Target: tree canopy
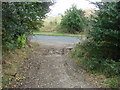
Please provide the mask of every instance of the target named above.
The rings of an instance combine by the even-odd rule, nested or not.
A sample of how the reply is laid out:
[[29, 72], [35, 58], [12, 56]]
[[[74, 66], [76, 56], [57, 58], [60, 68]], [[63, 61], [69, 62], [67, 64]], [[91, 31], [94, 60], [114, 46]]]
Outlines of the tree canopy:
[[[90, 27], [88, 32], [87, 39], [76, 46], [76, 47], [73, 52], [72, 56], [82, 61], [81, 62], [85, 67], [95, 72], [103, 73], [107, 76], [110, 77], [115, 76], [119, 76], [120, 72], [120, 23], [119, 25], [120, 17], [120, 2], [99, 2], [97, 3], [93, 3], [100, 9], [98, 10], [97, 10], [95, 14], [91, 17], [89, 21]], [[119, 80], [116, 85], [119, 86], [118, 84]]]
[[80, 9], [76, 9], [78, 8], [74, 5], [71, 5], [73, 6], [69, 9], [65, 11], [65, 15], [62, 16], [62, 19], [60, 24], [61, 28], [62, 30], [63, 28], [63, 32], [72, 33], [82, 32], [84, 28], [85, 22], [84, 12]]
[[[16, 47], [20, 45], [20, 43], [19, 44], [17, 43], [22, 41], [18, 41], [21, 40], [23, 38], [25, 39], [27, 35], [28, 35], [33, 32], [33, 31], [37, 29], [36, 26], [38, 24], [42, 26], [42, 21], [43, 23], [42, 19], [45, 18], [45, 14], [49, 12], [50, 11], [49, 6], [53, 4], [50, 2], [3, 2], [2, 5], [2, 31], [3, 35], [2, 33], [3, 50], [9, 50], [14, 48], [12, 47]], [[39, 20], [39, 23], [34, 22], [37, 20]], [[18, 39], [19, 37], [19, 40]]]

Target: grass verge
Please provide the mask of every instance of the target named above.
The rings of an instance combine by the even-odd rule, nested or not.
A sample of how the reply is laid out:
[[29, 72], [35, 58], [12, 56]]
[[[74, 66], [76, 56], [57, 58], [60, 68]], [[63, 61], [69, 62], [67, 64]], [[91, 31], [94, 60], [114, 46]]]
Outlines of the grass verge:
[[[3, 73], [2, 84], [3, 89], [4, 88], [8, 86], [11, 82], [12, 80], [16, 78], [16, 76], [17, 72], [19, 72], [20, 65], [22, 65], [27, 59], [32, 51], [33, 48], [38, 46], [38, 44], [36, 43], [31, 43], [31, 47], [28, 47], [27, 44], [24, 48], [13, 50], [15, 51], [10, 52], [7, 54], [3, 55], [3, 61], [2, 59], [3, 63], [2, 61], [3, 65], [2, 63], [3, 68], [2, 73]], [[21, 78], [22, 76], [18, 77], [17, 78]]]
[[42, 35], [55, 36], [61, 36], [74, 37], [82, 37], [86, 35], [82, 34], [68, 34], [55, 32], [35, 32], [32, 34], [37, 35]]

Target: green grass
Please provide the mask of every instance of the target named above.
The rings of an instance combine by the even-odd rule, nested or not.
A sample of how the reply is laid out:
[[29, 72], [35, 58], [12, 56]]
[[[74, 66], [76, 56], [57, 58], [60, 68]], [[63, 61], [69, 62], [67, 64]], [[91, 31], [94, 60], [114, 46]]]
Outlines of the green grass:
[[35, 32], [32, 34], [37, 35], [42, 35], [55, 36], [61, 36], [74, 37], [84, 37], [86, 35], [82, 34], [68, 34], [55, 32]]
[[108, 78], [104, 83], [109, 85], [108, 89], [109, 88], [117, 88], [115, 87], [119, 88], [118, 87], [120, 88], [119, 83], [119, 77], [114, 77], [112, 78]]

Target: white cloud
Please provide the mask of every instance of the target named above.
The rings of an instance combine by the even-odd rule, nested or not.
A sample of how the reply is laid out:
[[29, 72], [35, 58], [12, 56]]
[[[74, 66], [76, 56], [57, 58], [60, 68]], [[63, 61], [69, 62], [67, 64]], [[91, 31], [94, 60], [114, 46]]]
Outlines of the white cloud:
[[77, 8], [86, 9], [93, 9], [96, 7], [94, 5], [89, 3], [89, 1], [95, 2], [98, 1], [102, 1], [100, 0], [88, 0], [90, 1], [86, 0], [56, 0], [56, 2], [53, 6], [49, 7], [51, 8], [51, 11], [46, 15], [51, 16], [55, 16], [59, 14], [57, 13], [59, 13], [63, 14], [65, 10], [70, 8], [72, 4], [78, 5], [77, 6]]

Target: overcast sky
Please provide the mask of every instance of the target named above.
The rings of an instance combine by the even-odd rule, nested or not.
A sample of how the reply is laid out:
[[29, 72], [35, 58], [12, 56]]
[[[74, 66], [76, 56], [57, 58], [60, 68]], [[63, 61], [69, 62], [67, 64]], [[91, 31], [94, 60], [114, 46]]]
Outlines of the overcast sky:
[[57, 13], [59, 13], [63, 14], [65, 10], [70, 8], [72, 5], [73, 4], [74, 4], [78, 7], [76, 8], [87, 9], [93, 9], [96, 7], [94, 5], [89, 3], [89, 1], [95, 2], [98, 1], [102, 1], [100, 0], [88, 0], [90, 1], [84, 0], [56, 0], [56, 3], [52, 6], [50, 6], [51, 10], [50, 13], [46, 14], [49, 16], [55, 16], [59, 14]]

